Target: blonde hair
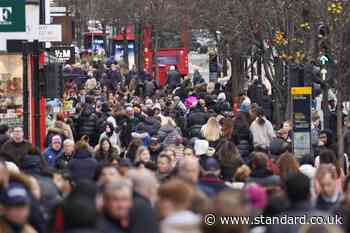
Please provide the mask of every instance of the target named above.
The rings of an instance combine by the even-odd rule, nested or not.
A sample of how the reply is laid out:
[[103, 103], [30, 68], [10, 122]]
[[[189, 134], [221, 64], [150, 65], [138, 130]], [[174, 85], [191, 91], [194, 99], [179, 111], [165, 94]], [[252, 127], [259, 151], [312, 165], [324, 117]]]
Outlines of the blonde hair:
[[210, 117], [207, 123], [207, 124], [202, 127], [201, 132], [203, 137], [210, 142], [211, 141], [216, 141], [221, 138], [222, 133], [221, 128], [218, 122], [215, 117]]

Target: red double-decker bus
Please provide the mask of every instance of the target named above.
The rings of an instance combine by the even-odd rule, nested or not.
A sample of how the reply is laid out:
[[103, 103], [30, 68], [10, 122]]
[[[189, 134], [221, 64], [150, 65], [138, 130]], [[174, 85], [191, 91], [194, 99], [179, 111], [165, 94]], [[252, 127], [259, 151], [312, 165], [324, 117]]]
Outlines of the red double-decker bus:
[[[151, 28], [148, 26], [144, 26], [142, 30], [143, 30], [143, 49], [144, 65], [143, 67], [145, 71], [152, 74], [154, 78], [157, 78], [160, 86], [165, 86], [167, 73], [172, 65], [176, 66], [182, 76], [188, 75], [188, 50], [187, 33], [181, 32], [181, 34], [178, 38], [178, 43], [173, 44], [169, 44], [166, 42], [173, 41], [177, 41], [173, 39], [169, 39], [169, 40], [165, 37], [160, 36], [160, 48], [155, 51], [153, 47], [153, 41]], [[121, 60], [124, 53], [125, 34], [121, 33], [113, 37], [113, 47], [115, 56], [117, 60]], [[129, 65], [134, 64], [135, 44], [135, 37], [134, 30], [132, 26], [128, 26], [127, 31], [128, 51], [129, 61]]]

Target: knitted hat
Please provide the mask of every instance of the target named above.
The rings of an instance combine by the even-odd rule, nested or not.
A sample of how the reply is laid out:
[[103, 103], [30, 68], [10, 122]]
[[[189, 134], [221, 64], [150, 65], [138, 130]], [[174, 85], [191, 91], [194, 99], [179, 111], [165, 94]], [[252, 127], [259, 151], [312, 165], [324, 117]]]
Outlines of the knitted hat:
[[58, 135], [56, 135], [52, 137], [51, 142], [53, 144], [58, 143], [62, 144], [62, 140], [60, 136]]

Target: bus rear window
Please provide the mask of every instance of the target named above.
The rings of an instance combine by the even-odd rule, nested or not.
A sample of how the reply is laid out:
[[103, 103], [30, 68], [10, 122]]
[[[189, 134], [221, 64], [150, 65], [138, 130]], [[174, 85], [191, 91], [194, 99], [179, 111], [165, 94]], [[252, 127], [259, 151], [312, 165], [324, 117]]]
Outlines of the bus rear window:
[[177, 56], [160, 56], [158, 57], [157, 58], [157, 64], [164, 65], [176, 65], [180, 62], [177, 60], [179, 60]]

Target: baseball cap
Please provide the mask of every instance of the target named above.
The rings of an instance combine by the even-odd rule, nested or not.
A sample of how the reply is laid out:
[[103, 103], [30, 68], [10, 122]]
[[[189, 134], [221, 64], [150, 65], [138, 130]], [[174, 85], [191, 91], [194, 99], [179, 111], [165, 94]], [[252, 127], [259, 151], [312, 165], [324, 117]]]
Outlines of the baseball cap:
[[220, 165], [219, 164], [215, 158], [210, 157], [208, 158], [204, 161], [204, 162], [202, 166], [203, 166], [203, 170], [208, 171], [218, 171], [220, 169]]
[[10, 183], [8, 187], [2, 190], [0, 194], [0, 203], [6, 206], [20, 206], [29, 205], [31, 201], [30, 195], [29, 194], [27, 190], [22, 184], [16, 183]]

